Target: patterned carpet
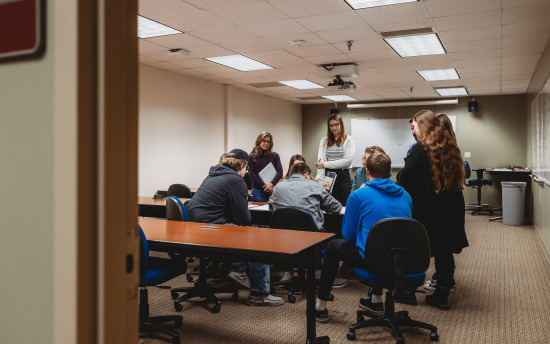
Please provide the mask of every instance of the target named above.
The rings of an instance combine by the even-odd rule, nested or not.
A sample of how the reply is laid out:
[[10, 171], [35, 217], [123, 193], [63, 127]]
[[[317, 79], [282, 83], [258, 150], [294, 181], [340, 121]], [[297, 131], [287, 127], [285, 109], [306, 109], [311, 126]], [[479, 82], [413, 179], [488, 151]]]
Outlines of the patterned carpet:
[[[545, 344], [550, 343], [550, 266], [533, 226], [508, 226], [498, 222], [488, 222], [488, 216], [466, 214], [467, 232], [470, 246], [456, 257], [456, 292], [450, 296], [451, 311], [444, 311], [425, 305], [423, 294], [417, 294], [418, 306], [396, 305], [397, 310], [408, 310], [413, 319], [431, 323], [439, 328], [440, 343], [467, 344], [486, 343], [493, 344]], [[220, 314], [213, 314], [201, 306], [201, 301], [183, 302], [183, 312], [174, 312], [169, 290], [148, 288], [152, 315], [182, 314], [183, 318], [183, 327], [179, 329], [182, 343], [217, 343], [224, 344], [263, 343], [292, 344], [305, 342], [305, 295], [298, 295], [296, 304], [286, 303], [279, 307], [251, 307], [244, 304], [249, 293], [241, 290], [238, 301], [233, 301], [230, 294], [221, 294], [222, 306]], [[354, 322], [359, 298], [365, 296], [367, 288], [356, 280], [350, 280], [347, 286], [332, 290], [336, 300], [327, 304], [332, 316], [329, 324], [317, 324], [317, 335], [329, 335], [332, 344], [350, 343], [346, 337], [347, 327]], [[395, 343], [395, 339], [387, 328], [358, 329], [356, 343]], [[429, 332], [425, 330], [402, 328], [406, 343], [429, 343]], [[190, 285], [183, 276], [167, 283], [173, 287]], [[170, 343], [161, 339], [143, 338], [139, 343]], [[432, 262], [428, 276], [434, 271]], [[283, 289], [279, 296], [285, 297]]]

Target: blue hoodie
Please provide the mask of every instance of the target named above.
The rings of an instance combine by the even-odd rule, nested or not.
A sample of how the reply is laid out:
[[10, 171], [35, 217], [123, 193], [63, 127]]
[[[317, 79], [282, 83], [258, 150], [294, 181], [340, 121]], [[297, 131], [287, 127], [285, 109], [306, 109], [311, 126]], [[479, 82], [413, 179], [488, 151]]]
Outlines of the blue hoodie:
[[359, 250], [362, 257], [364, 258], [364, 249], [368, 233], [373, 224], [382, 219], [393, 217], [412, 218], [412, 201], [410, 195], [401, 187], [396, 184], [389, 178], [379, 178], [367, 182], [365, 186], [352, 193], [348, 198], [342, 226], [342, 234], [344, 239], [349, 242], [355, 242]]

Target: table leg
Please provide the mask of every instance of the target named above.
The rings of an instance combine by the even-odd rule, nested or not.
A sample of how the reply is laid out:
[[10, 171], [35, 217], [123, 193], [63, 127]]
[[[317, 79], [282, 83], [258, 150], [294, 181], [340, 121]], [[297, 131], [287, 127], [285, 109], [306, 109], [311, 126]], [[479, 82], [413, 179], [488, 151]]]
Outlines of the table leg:
[[307, 258], [307, 264], [306, 268], [307, 272], [306, 288], [307, 296], [307, 306], [306, 310], [307, 320], [307, 337], [306, 344], [310, 344], [319, 343], [327, 344], [330, 342], [330, 338], [328, 336], [316, 337], [316, 330], [315, 307], [315, 267], [314, 269], [315, 250], [310, 248]]

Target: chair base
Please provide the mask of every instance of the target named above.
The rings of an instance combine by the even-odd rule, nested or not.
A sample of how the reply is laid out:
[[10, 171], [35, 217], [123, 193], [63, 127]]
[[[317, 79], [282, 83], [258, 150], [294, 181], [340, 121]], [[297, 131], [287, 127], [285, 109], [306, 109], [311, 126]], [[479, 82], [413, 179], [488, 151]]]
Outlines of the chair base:
[[174, 321], [174, 327], [178, 328], [182, 326], [182, 316], [173, 315], [149, 317], [148, 290], [144, 288], [140, 290], [140, 298], [139, 313], [140, 317], [139, 332], [141, 333], [141, 337], [149, 337], [159, 333], [169, 336], [172, 340], [172, 344], [180, 344], [180, 337], [178, 332], [170, 329], [162, 325], [164, 323]]
[[500, 208], [492, 208], [488, 207], [491, 205], [487, 204], [479, 204], [481, 205], [475, 204], [469, 204], [468, 207], [470, 208], [466, 208], [465, 211], [471, 211], [471, 215], [482, 214], [487, 214], [492, 216], [495, 210], [496, 211], [502, 209]]
[[[393, 297], [391, 291], [387, 291], [386, 297], [384, 313], [380, 313], [367, 310], [361, 310], [357, 311], [357, 323], [349, 326], [349, 330], [346, 337], [350, 340], [354, 340], [356, 337], [355, 331], [361, 328], [377, 326], [382, 326], [390, 328], [398, 344], [404, 344], [404, 338], [399, 327], [404, 326], [422, 328], [430, 330], [430, 340], [434, 341], [438, 341], [437, 327], [433, 325], [411, 319], [408, 315], [408, 311], [403, 311], [395, 312], [395, 307]], [[372, 318], [365, 321], [365, 316]]]
[[[207, 299], [215, 303], [211, 308], [205, 305], [205, 307], [213, 313], [219, 313], [221, 309], [221, 301], [214, 295], [218, 293], [231, 293], [233, 301], [238, 299], [238, 288], [218, 288], [208, 285], [206, 278], [207, 274], [207, 264], [205, 259], [201, 258], [199, 264], [199, 277], [194, 286], [190, 287], [173, 288], [171, 291], [171, 295], [174, 300], [174, 307], [176, 311], [181, 311], [183, 308], [181, 302], [198, 297]], [[187, 293], [180, 297], [178, 293], [183, 293]]]

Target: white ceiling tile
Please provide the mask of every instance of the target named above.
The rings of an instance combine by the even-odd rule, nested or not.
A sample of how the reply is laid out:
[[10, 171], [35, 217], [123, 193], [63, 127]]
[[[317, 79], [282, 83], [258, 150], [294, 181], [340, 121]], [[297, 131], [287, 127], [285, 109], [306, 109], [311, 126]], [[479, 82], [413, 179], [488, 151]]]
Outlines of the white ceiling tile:
[[341, 12], [331, 14], [296, 18], [299, 23], [313, 32], [353, 28], [364, 26], [365, 22], [353, 11]]
[[247, 56], [256, 60], [264, 63], [276, 68], [298, 66], [310, 65], [311, 63], [301, 58], [291, 54], [286, 51], [282, 50], [278, 50], [274, 51], [255, 53], [248, 54]]
[[376, 50], [365, 52], [356, 53], [352, 51], [352, 52], [346, 54], [349, 56], [354, 60], [366, 61], [370, 60], [389, 59], [396, 58], [394, 57], [398, 56], [396, 52], [393, 49], [389, 48], [388, 49], [380, 50]]
[[253, 39], [244, 41], [232, 42], [220, 43], [220, 46], [237, 53], [242, 54], [257, 52], [263, 52], [268, 51], [275, 50], [279, 49], [279, 46], [274, 44], [267, 40], [258, 38], [259, 39]]
[[[182, 0], [198, 8], [205, 9], [209, 10], [210, 9], [226, 6], [228, 0]], [[247, 4], [251, 4], [255, 2], [262, 1], [260, 0], [231, 0], [231, 3], [235, 5]], [[158, 1], [164, 1], [162, 0], [155, 0]], [[140, 0], [140, 3], [144, 0]]]
[[462, 60], [483, 59], [499, 57], [501, 56], [501, 49], [492, 49], [488, 50], [483, 50], [464, 52], [458, 52], [450, 53], [450, 54], [454, 61]]
[[502, 46], [507, 48], [512, 47], [517, 47], [531, 45], [545, 45], [548, 40], [549, 35], [545, 33], [541, 34], [530, 34], [526, 35], [508, 36], [502, 38]]
[[140, 41], [145, 41], [149, 42], [168, 48], [180, 48], [187, 49], [196, 47], [205, 46], [211, 45], [211, 43], [203, 40], [199, 38], [193, 36], [189, 34], [177, 34], [173, 35], [163, 36], [144, 39], [140, 39]]
[[501, 15], [500, 11], [494, 11], [490, 12], [479, 12], [467, 14], [435, 18], [433, 19], [439, 32], [450, 31], [454, 31], [462, 29], [467, 29], [490, 26], [501, 25]]
[[199, 71], [194, 69], [188, 68], [181, 68], [183, 69], [177, 69], [172, 71], [179, 74], [182, 74], [191, 76], [195, 76], [204, 75], [205, 73]]
[[333, 44], [336, 48], [345, 53], [354, 52], [366, 52], [374, 50], [384, 50], [388, 48], [388, 45], [382, 40], [379, 39], [375, 40], [367, 40], [360, 41], [354, 40], [352, 43], [351, 48], [349, 48], [347, 42], [343, 41], [340, 43]]
[[[292, 50], [315, 45], [326, 44], [327, 42], [314, 33], [309, 32], [307, 33], [296, 34], [279, 36], [267, 37], [266, 39], [284, 49], [290, 49]], [[290, 42], [296, 40], [303, 40], [304, 42], [301, 47], [293, 47]]]
[[308, 56], [329, 55], [334, 55], [339, 53], [340, 51], [332, 45], [328, 44], [323, 45], [306, 46], [291, 50], [293, 55], [301, 56], [304, 57]]
[[178, 15], [171, 15], [163, 18], [162, 23], [169, 26], [185, 32], [191, 32], [201, 30], [206, 30], [213, 27], [219, 28], [232, 26], [235, 25], [209, 12], [203, 10], [193, 9], [195, 10]]
[[538, 63], [540, 58], [540, 55], [536, 54], [537, 55], [525, 55], [507, 56], [503, 56], [502, 59], [502, 63], [503, 65], [515, 63]]
[[297, 22], [293, 19], [285, 19], [287, 20], [271, 21], [258, 24], [250, 24], [242, 25], [243, 28], [253, 33], [265, 38], [269, 37], [285, 35], [295, 35], [309, 32], [309, 30], [304, 27]]
[[514, 0], [502, 0], [502, 4], [503, 8], [508, 8], [519, 7], [535, 5], [542, 4], [550, 4], [550, 0], [520, 0], [522, 1]]
[[538, 55], [540, 56], [544, 50], [545, 46], [546, 45], [531, 45], [527, 46], [506, 47], [502, 49], [502, 56], [505, 57], [513, 56], [532, 55]]
[[267, 2], [258, 2], [243, 4], [235, 4], [231, 2], [227, 2], [225, 6], [210, 9], [210, 11], [218, 16], [238, 25], [247, 24], [262, 23], [268, 21], [273, 21], [286, 19], [289, 17], [271, 5]]
[[269, 0], [270, 4], [277, 8], [291, 17], [297, 18], [298, 17], [304, 17], [327, 14], [331, 14], [337, 12], [349, 12], [354, 10], [343, 1], [321, 0], [302, 0], [298, 1], [294, 0]]
[[414, 29], [430, 27], [434, 27], [435, 25], [432, 19], [428, 18], [422, 18], [414, 20], [410, 19], [406, 19], [398, 21], [393, 21], [392, 18], [386, 18], [389, 19], [385, 21], [381, 21], [374, 23], [368, 23], [375, 31], [380, 32], [389, 32], [394, 31]]
[[351, 58], [348, 55], [344, 54], [337, 54], [333, 55], [329, 55], [313, 56], [309, 57], [309, 56], [304, 57], [306, 60], [316, 65], [335, 63], [344, 63], [353, 62]]
[[323, 31], [319, 31], [315, 33], [325, 40], [330, 43], [336, 43], [343, 42], [348, 40], [361, 41], [366, 40], [379, 39], [380, 37], [370, 26], [364, 25], [358, 27], [346, 29], [333, 30]]
[[475, 51], [493, 49], [501, 49], [501, 42], [500, 38], [496, 38], [498, 39], [471, 40], [467, 42], [461, 42], [449, 43], [445, 44], [445, 48], [448, 53], [463, 52]]
[[437, 0], [431, 0], [429, 1], [424, 1], [424, 3], [433, 17], [443, 17], [464, 14], [475, 13], [479, 12], [500, 11], [500, 4], [501, 0], [485, 0], [481, 1], [477, 0], [463, 0], [459, 1]]
[[501, 66], [500, 62], [490, 65], [474, 65], [466, 67], [457, 67], [456, 69], [459, 74], [460, 75], [464, 73], [471, 73], [487, 71], [499, 71], [501, 70]]
[[256, 35], [236, 26], [231, 26], [233, 27], [228, 27], [212, 29], [204, 30], [193, 32], [193, 35], [206, 41], [213, 43], [218, 44], [222, 42], [229, 42], [249, 40], [255, 39], [259, 38]]
[[502, 26], [502, 33], [503, 37], [522, 35], [539, 34], [548, 34], [550, 31], [550, 20], [545, 20], [541, 21], [529, 21], [520, 23], [508, 24]]
[[382, 6], [357, 10], [358, 15], [366, 21], [370, 26], [375, 26], [375, 24], [386, 23], [389, 21], [397, 22], [402, 21], [421, 21], [426, 19], [430, 19], [429, 13], [425, 8], [421, 0], [417, 2], [413, 2], [390, 6]]
[[159, 60], [149, 57], [143, 55], [139, 55], [138, 58], [139, 63], [144, 64], [156, 62], [160, 62]]
[[501, 39], [501, 27], [497, 25], [494, 26], [490, 26], [470, 29], [463, 29], [455, 31], [449, 31], [439, 32], [438, 35], [443, 44], [447, 44], [451, 42], [458, 42], [471, 41], [474, 36], [476, 40]]
[[505, 8], [502, 12], [502, 23], [505, 24], [521, 23], [527, 21], [535, 21], [548, 20], [550, 17], [550, 4], [541, 4], [539, 5], [525, 6], [521, 7]]
[[520, 62], [518, 63], [511, 63], [503, 64], [503, 69], [506, 70], [514, 70], [518, 69], [529, 70], [534, 71], [538, 63], [534, 62]]
[[235, 53], [231, 51], [214, 45], [210, 46], [193, 48], [190, 52], [190, 57], [193, 58], [199, 58], [212, 57], [221, 56], [232, 55]]
[[180, 66], [184, 68], [192, 68], [203, 67], [207, 67], [212, 65], [212, 62], [201, 58], [190, 58], [192, 59], [181, 60], [171, 62], [174, 64]]
[[453, 61], [455, 66], [459, 68], [462, 67], [481, 66], [485, 66], [500, 65], [501, 61], [500, 57], [496, 57], [494, 58], [479, 59], [465, 60], [457, 60]]
[[147, 63], [147, 65], [157, 68], [167, 70], [173, 70], [180, 69], [183, 67], [179, 66], [178, 66], [168, 62], [154, 62], [152, 63]]
[[139, 0], [138, 13], [143, 16], [152, 20], [158, 21], [163, 18], [178, 15], [184, 15], [187, 13], [191, 12], [195, 13], [201, 11], [191, 5], [179, 0]]

